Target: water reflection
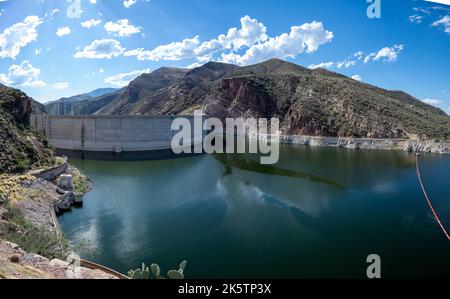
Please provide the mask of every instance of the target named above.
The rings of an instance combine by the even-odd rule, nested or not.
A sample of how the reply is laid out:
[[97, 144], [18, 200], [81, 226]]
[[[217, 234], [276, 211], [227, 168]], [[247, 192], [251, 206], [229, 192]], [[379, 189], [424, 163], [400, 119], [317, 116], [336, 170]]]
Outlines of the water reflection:
[[232, 167], [234, 167], [241, 170], [254, 172], [262, 174], [298, 178], [308, 181], [329, 185], [339, 189], [344, 190], [345, 188], [344, 186], [332, 180], [327, 179], [323, 177], [318, 176], [308, 173], [301, 172], [269, 165], [263, 165], [253, 160], [247, 156], [241, 155], [219, 154], [213, 156], [225, 166], [225, 171], [223, 177], [232, 174]]

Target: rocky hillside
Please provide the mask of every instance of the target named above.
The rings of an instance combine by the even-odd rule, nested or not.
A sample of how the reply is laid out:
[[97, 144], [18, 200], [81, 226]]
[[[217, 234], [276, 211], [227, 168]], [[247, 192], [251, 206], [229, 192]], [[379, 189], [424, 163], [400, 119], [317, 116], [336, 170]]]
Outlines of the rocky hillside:
[[85, 104], [79, 109], [84, 114], [146, 114], [150, 115], [187, 114], [194, 110], [203, 108], [208, 115], [220, 117], [280, 117], [283, 133], [293, 135], [331, 136], [376, 138], [425, 138], [450, 139], [450, 117], [441, 110], [426, 104], [401, 91], [389, 91], [356, 81], [340, 74], [321, 69], [312, 70], [280, 60], [273, 59], [256, 65], [241, 67], [227, 64], [211, 62], [192, 70], [165, 68], [157, 70], [150, 74], [145, 74], [135, 80], [127, 87], [114, 94], [97, 98]]
[[[165, 96], [164, 92], [167, 88], [176, 84], [185, 77], [187, 70], [183, 69], [169, 68], [161, 68], [151, 73], [142, 75], [130, 83], [130, 85], [117, 93], [105, 107], [96, 112], [98, 114], [142, 114], [142, 106], [148, 105], [147, 99], [157, 98], [158, 100], [154, 101], [158, 106], [153, 108], [155, 111], [164, 109], [161, 105]], [[105, 97], [100, 97], [97, 101], [105, 100]]]
[[39, 109], [39, 105], [33, 103], [32, 99], [22, 92], [2, 85], [0, 88], [0, 173], [21, 172], [26, 170], [34, 166], [43, 165], [49, 162], [52, 155], [52, 151], [29, 126], [29, 119], [33, 109]]

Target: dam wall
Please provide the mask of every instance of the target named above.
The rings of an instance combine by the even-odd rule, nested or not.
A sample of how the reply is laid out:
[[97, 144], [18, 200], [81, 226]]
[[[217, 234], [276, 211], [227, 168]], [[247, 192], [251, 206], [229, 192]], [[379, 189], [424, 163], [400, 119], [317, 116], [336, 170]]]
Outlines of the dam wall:
[[[118, 153], [127, 152], [162, 151], [171, 149], [171, 142], [172, 138], [176, 132], [171, 130], [171, 126], [173, 119], [180, 116], [105, 116], [101, 115], [89, 116], [66, 116], [32, 114], [30, 120], [31, 125], [36, 129], [59, 151], [108, 152]], [[194, 116], [182, 116], [191, 122], [191, 126], [193, 129]]]

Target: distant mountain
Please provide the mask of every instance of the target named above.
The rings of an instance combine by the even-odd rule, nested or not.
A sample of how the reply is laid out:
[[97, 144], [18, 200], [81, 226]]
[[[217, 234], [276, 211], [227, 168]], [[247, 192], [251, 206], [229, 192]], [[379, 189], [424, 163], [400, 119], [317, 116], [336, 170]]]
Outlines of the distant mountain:
[[73, 109], [77, 102], [89, 101], [97, 97], [113, 93], [118, 91], [118, 89], [112, 88], [100, 88], [95, 90], [88, 93], [76, 95], [71, 97], [58, 99], [58, 100], [51, 102], [45, 104], [45, 109], [48, 114], [71, 114]]
[[440, 109], [426, 104], [402, 91], [389, 91], [357, 81], [340, 74], [321, 69], [312, 70], [281, 60], [273, 59], [259, 64], [243, 67], [222, 63], [210, 62], [192, 70], [169, 68], [163, 68], [137, 78], [126, 87], [114, 93], [79, 102], [76, 110], [83, 114], [100, 114], [115, 115], [126, 114], [169, 115], [190, 114], [196, 109], [202, 109], [209, 115], [219, 117], [279, 117], [283, 133], [305, 135], [380, 138], [450, 138], [450, 117]]
[[115, 88], [100, 88], [86, 94], [84, 94], [93, 98], [101, 96], [112, 93], [116, 92], [119, 89]]

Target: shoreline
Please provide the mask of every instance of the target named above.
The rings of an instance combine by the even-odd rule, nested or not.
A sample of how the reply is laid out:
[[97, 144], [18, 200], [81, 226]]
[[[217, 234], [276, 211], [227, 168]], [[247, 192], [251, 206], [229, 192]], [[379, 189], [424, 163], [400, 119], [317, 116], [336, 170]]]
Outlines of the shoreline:
[[[310, 146], [315, 147], [330, 147], [354, 149], [379, 150], [392, 150], [408, 152], [413, 152], [417, 151], [429, 153], [444, 154], [450, 154], [450, 141], [422, 140], [398, 139], [385, 139], [363, 138], [341, 137], [325, 137], [317, 136], [295, 135], [280, 135], [280, 144], [293, 144]], [[258, 137], [250, 136], [251, 141], [252, 140], [258, 139], [266, 141], [271, 135], [259, 135]]]
[[[11, 226], [19, 230], [13, 235], [0, 239], [0, 278], [66, 279], [71, 278], [94, 279], [125, 279], [126, 276], [105, 267], [82, 260], [78, 263], [71, 263], [69, 259], [74, 255], [61, 230], [54, 206], [60, 199], [61, 195], [55, 182], [56, 177], [64, 173], [74, 174], [80, 171], [65, 161], [63, 164], [43, 170], [32, 170], [22, 175], [3, 175], [2, 180], [15, 183], [10, 187], [17, 191], [9, 195], [9, 205], [20, 211], [21, 217], [41, 234], [35, 238], [49, 238], [52, 251], [43, 253], [21, 247], [20, 235], [23, 229], [13, 222], [14, 220], [13, 210], [9, 210], [0, 203], [0, 225], [7, 227]], [[87, 180], [86, 193], [92, 189], [92, 183]]]

